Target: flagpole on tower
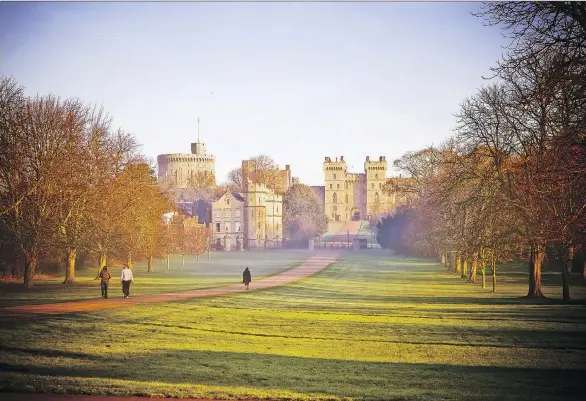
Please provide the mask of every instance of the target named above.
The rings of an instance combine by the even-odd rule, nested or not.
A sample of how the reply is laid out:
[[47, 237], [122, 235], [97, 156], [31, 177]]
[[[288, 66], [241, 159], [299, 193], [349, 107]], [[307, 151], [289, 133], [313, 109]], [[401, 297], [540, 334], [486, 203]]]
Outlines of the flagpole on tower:
[[198, 116], [197, 122], [197, 126], [198, 138], [197, 142], [199, 143], [200, 141], [200, 131], [199, 118]]

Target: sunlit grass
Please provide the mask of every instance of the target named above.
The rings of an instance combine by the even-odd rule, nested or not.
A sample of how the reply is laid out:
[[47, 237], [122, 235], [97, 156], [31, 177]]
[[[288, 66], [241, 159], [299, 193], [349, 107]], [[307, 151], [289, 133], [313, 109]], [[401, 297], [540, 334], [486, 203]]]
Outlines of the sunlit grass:
[[[154, 272], [148, 273], [146, 263], [134, 263], [133, 270], [135, 280], [131, 288], [131, 294], [135, 296], [158, 293], [174, 292], [227, 285], [241, 282], [243, 269], [249, 265], [254, 280], [278, 273], [298, 265], [309, 256], [305, 251], [295, 251], [276, 250], [259, 252], [213, 252], [209, 261], [207, 254], [200, 255], [199, 260], [195, 256], [185, 255], [185, 267], [180, 256], [174, 254], [171, 258], [170, 269], [167, 270], [166, 260], [158, 260], [154, 262]], [[20, 283], [0, 283], [0, 307], [27, 304], [50, 303], [101, 297], [99, 280], [95, 280], [97, 269], [85, 269], [76, 272], [75, 284], [62, 286], [63, 277], [45, 277], [36, 281], [32, 289], [24, 291]], [[120, 281], [121, 266], [108, 266], [112, 277], [109, 288], [109, 297], [122, 297]]]
[[[152, 304], [73, 315], [4, 321], [0, 333], [1, 345], [0, 390], [218, 398], [223, 399], [302, 399], [473, 400], [582, 400], [586, 355], [586, 306], [579, 304], [565, 305], [549, 301], [532, 302], [521, 298], [526, 292], [526, 277], [500, 270], [498, 293], [480, 289], [480, 284], [467, 284], [435, 262], [390, 258], [382, 251], [343, 254], [341, 261], [314, 276], [288, 286], [228, 296], [162, 304]], [[544, 275], [545, 294], [557, 295], [557, 275]], [[584, 298], [584, 285], [572, 287], [573, 296]]]

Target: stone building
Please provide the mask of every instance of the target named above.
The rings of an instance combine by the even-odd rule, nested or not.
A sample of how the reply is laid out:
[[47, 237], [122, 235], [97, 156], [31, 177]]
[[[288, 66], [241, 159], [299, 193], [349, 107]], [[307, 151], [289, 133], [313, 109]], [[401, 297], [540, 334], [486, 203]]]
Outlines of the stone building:
[[226, 250], [237, 249], [242, 248], [244, 233], [244, 199], [240, 193], [226, 191], [219, 199], [212, 203], [212, 210], [211, 217], [213, 232], [213, 240], [214, 244], [219, 245]]
[[[244, 202], [245, 248], [252, 249], [262, 247], [277, 247], [282, 244], [283, 234], [283, 199], [282, 195], [276, 193], [265, 185], [258, 182], [256, 175], [255, 161], [245, 159], [242, 163], [242, 177], [244, 188], [243, 198]], [[281, 181], [281, 188], [284, 193], [291, 185], [291, 175], [290, 166], [286, 165], [285, 170], [280, 170]]]
[[[281, 247], [283, 238], [283, 222], [282, 195], [276, 193], [265, 185], [257, 182], [253, 161], [244, 160], [242, 164], [242, 173], [244, 191], [240, 193], [226, 191], [221, 197], [212, 204], [212, 210], [213, 240], [215, 244], [220, 245], [226, 250], [241, 249], [252, 249], [269, 247]], [[290, 169], [288, 165], [285, 170], [281, 170], [283, 188], [288, 188], [290, 184]]]
[[372, 160], [367, 156], [364, 165], [364, 173], [349, 173], [343, 156], [334, 160], [329, 157], [325, 157], [323, 168], [325, 180], [325, 187], [312, 187], [324, 202], [324, 211], [330, 221], [366, 220], [383, 212], [394, 210], [396, 199], [394, 194], [387, 196], [382, 189], [387, 179], [387, 162], [384, 156], [380, 156], [378, 160]]
[[215, 185], [215, 156], [207, 154], [205, 144], [198, 142], [191, 144], [191, 153], [184, 154], [180, 153], [174, 154], [162, 154], [157, 156], [158, 170], [158, 181], [163, 184], [176, 188], [188, 188], [198, 174], [210, 174], [212, 179], [212, 185]]

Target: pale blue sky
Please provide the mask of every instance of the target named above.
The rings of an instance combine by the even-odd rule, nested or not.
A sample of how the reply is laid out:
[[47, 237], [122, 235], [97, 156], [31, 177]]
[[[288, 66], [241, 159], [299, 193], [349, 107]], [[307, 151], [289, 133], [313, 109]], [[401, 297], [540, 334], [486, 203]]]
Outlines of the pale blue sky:
[[216, 157], [216, 172], [220, 183], [231, 168], [238, 167], [243, 159], [262, 153], [272, 156], [280, 166], [291, 164], [294, 175], [308, 185], [323, 185], [322, 163], [325, 156], [344, 156], [354, 171], [362, 171], [365, 157], [385, 155], [390, 162], [410, 150], [438, 143], [450, 135], [460, 103], [484, 83], [482, 77], [501, 55], [504, 42], [497, 28], [484, 27], [481, 20], [470, 15], [480, 3], [35, 3], [0, 3], [0, 69], [3, 74], [14, 76], [30, 95], [53, 93], [103, 105], [118, 125], [136, 135], [146, 155], [155, 159], [157, 154], [189, 152], [191, 142], [196, 140], [198, 115], [202, 140]]

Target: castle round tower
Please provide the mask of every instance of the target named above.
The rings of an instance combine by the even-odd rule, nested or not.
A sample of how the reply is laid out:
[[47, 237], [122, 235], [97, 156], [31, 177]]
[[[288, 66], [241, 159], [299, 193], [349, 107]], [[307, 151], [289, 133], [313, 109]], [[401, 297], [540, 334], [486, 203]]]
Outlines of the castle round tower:
[[215, 185], [215, 156], [206, 153], [205, 143], [197, 142], [191, 144], [191, 153], [183, 154], [179, 153], [175, 154], [163, 154], [157, 156], [158, 172], [158, 181], [178, 188], [189, 188], [196, 179], [198, 174], [207, 173], [211, 175], [213, 185]]

